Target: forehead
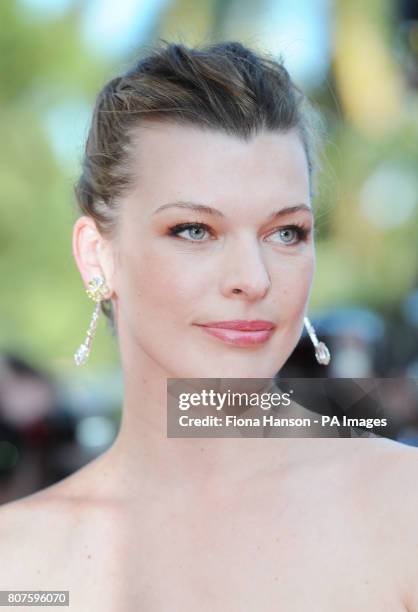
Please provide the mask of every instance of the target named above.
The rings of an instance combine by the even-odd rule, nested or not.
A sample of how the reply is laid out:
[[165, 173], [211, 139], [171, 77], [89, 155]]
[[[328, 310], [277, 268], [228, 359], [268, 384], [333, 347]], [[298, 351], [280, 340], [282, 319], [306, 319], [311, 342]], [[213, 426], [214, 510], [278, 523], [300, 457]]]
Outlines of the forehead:
[[264, 201], [266, 206], [279, 204], [283, 199], [283, 205], [304, 202], [309, 205], [309, 177], [306, 156], [301, 140], [296, 130], [285, 132], [262, 131], [247, 141], [218, 131], [161, 122], [148, 122], [135, 129], [132, 170], [135, 174], [135, 192], [152, 209], [171, 199], [195, 199], [227, 204], [239, 201], [242, 205]]

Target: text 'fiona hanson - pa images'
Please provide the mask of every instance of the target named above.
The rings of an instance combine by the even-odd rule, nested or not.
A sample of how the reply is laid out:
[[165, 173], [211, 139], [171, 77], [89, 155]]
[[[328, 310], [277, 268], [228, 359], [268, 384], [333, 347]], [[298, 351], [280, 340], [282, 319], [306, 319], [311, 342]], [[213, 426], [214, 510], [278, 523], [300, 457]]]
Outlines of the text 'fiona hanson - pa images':
[[[174, 437], [352, 437], [376, 435], [385, 436], [390, 424], [389, 414], [384, 412], [384, 390], [389, 379], [356, 379], [282, 379], [276, 382], [255, 379], [169, 379], [167, 383], [167, 437]], [[416, 381], [413, 381], [412, 391], [416, 391]], [[393, 384], [399, 383], [399, 379], [390, 379]], [[228, 387], [228, 380], [233, 383]], [[243, 391], [245, 387], [252, 389]]]
[[207, 415], [204, 417], [194, 417], [184, 414], [179, 416], [179, 425], [182, 427], [285, 427], [311, 427], [314, 423], [324, 427], [363, 427], [369, 429], [376, 427], [383, 427], [387, 426], [387, 418], [369, 418], [365, 419], [357, 418], [350, 418], [344, 415], [340, 418], [336, 416], [332, 417], [323, 415], [316, 419], [312, 419], [308, 417], [276, 417], [272, 415], [264, 415], [261, 417], [239, 417], [235, 415], [216, 416], [212, 415]]

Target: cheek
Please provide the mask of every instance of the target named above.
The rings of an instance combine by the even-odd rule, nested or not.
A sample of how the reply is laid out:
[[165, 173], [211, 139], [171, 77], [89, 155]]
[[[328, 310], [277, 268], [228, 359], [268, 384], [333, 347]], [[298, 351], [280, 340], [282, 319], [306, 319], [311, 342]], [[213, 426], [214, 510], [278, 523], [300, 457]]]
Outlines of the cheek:
[[274, 283], [277, 289], [277, 299], [283, 310], [288, 311], [292, 311], [297, 316], [304, 307], [309, 296], [315, 269], [315, 261], [313, 252], [300, 257], [290, 258], [280, 265], [275, 272], [275, 276]]
[[147, 311], [150, 316], [157, 317], [156, 312], [163, 312], [164, 316], [158, 317], [162, 325], [169, 324], [175, 320], [179, 323], [179, 314], [183, 318], [193, 310], [193, 306], [203, 296], [205, 283], [204, 278], [188, 258], [187, 261], [182, 257], [152, 252], [145, 257], [140, 255], [136, 256], [130, 267], [130, 281], [135, 292], [132, 298], [138, 310]]

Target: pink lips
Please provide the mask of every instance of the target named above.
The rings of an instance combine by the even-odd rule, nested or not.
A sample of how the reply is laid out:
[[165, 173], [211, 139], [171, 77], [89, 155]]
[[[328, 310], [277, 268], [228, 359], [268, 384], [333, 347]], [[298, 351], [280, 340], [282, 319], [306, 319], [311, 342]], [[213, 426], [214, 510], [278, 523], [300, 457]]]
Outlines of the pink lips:
[[232, 320], [230, 321], [224, 321], [210, 322], [203, 324], [198, 324], [205, 332], [229, 344], [240, 346], [252, 346], [264, 343], [270, 338], [275, 328], [275, 324], [269, 321], [261, 320]]

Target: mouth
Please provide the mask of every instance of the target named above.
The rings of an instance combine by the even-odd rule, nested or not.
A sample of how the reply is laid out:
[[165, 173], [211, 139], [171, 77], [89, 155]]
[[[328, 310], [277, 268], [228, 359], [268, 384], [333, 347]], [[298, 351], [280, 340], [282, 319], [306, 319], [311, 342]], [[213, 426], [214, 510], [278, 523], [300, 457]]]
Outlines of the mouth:
[[236, 320], [232, 321], [224, 321], [210, 322], [203, 324], [196, 324], [206, 333], [228, 344], [244, 347], [256, 346], [264, 343], [268, 341], [272, 335], [276, 326], [275, 324], [269, 321], [259, 320], [245, 321], [247, 320]]

